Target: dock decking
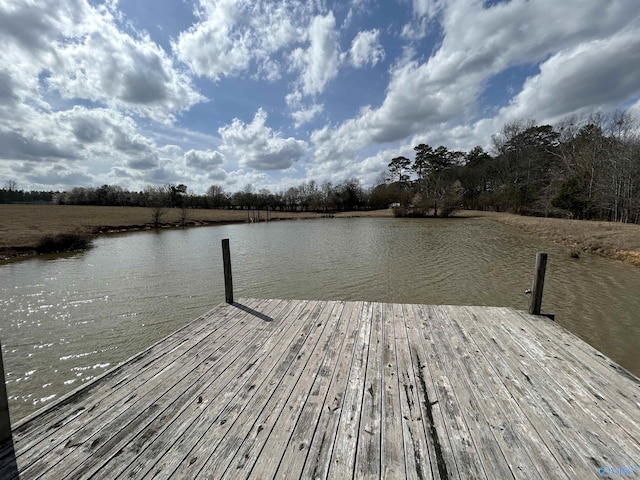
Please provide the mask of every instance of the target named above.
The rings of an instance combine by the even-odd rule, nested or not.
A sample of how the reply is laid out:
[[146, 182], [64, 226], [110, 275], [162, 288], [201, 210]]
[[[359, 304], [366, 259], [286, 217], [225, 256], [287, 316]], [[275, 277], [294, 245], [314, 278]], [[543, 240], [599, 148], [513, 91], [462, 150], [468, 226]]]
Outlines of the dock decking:
[[241, 300], [232, 305], [223, 304], [88, 385], [20, 423], [12, 432], [17, 460], [12, 464], [5, 448], [0, 479], [19, 472], [21, 478], [273, 478], [498, 479], [600, 478], [600, 468], [629, 468], [630, 476], [640, 476], [640, 429], [640, 380], [552, 321], [507, 308], [438, 306], [331, 301]]

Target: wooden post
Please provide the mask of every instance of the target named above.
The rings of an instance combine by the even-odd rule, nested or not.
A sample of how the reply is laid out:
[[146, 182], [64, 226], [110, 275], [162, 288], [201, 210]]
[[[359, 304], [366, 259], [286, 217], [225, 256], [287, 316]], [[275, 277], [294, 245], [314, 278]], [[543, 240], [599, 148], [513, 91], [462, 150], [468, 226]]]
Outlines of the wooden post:
[[231, 261], [230, 252], [229, 239], [222, 239], [222, 248], [223, 258], [224, 272], [225, 294], [225, 299], [226, 303], [233, 303], [233, 289], [232, 276]]
[[540, 315], [543, 292], [544, 283], [547, 259], [547, 253], [538, 252], [536, 258], [535, 275], [532, 288], [531, 301], [529, 309], [529, 313], [535, 315]]
[[0, 444], [4, 444], [4, 442], [12, 439], [12, 434], [8, 403], [8, 399], [6, 387], [6, 379], [0, 344], [0, 373], [2, 377], [0, 384]]

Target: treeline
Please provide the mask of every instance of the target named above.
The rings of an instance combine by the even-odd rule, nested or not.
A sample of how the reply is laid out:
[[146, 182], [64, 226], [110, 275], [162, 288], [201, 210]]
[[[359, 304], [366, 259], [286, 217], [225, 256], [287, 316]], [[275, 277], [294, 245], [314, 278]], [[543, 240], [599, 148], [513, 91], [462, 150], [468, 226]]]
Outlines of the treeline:
[[67, 205], [130, 206], [176, 208], [207, 208], [266, 209], [288, 211], [341, 211], [365, 209], [369, 208], [369, 189], [362, 188], [358, 179], [351, 179], [335, 184], [327, 182], [320, 184], [312, 180], [280, 192], [273, 193], [267, 189], [256, 190], [252, 185], [246, 185], [241, 191], [228, 193], [219, 185], [211, 185], [205, 194], [201, 195], [188, 192], [188, 187], [183, 184], [175, 185], [149, 186], [141, 191], [129, 191], [117, 185], [104, 185], [100, 187], [76, 187], [68, 191], [60, 192], [28, 192], [11, 188], [0, 189], [0, 203], [49, 203]]
[[321, 185], [312, 180], [280, 192], [273, 193], [267, 189], [256, 190], [252, 185], [247, 185], [239, 192], [227, 193], [220, 185], [211, 185], [205, 195], [190, 193], [187, 186], [183, 184], [176, 185], [150, 186], [139, 192], [126, 190], [116, 185], [106, 185], [96, 188], [79, 187], [53, 195], [53, 203], [64, 205], [85, 205], [130, 206], [177, 208], [210, 208], [265, 209], [288, 211], [339, 211], [356, 210], [369, 208], [369, 192], [361, 186], [358, 180], [351, 179], [337, 184], [326, 182]]
[[2, 188], [0, 191], [0, 204], [19, 203], [29, 203], [33, 204], [40, 203], [52, 203], [54, 198], [55, 192], [49, 191], [32, 191], [18, 190], [6, 188]]
[[65, 192], [26, 192], [18, 190], [15, 182], [9, 182], [0, 192], [0, 203], [37, 202], [84, 205], [139, 206], [156, 208], [223, 208], [326, 212], [385, 208], [394, 207], [399, 215], [424, 215], [447, 216], [459, 208], [515, 212], [524, 214], [640, 223], [640, 143], [638, 119], [626, 112], [617, 112], [611, 115], [597, 114], [580, 118], [572, 117], [553, 126], [521, 121], [507, 124], [492, 138], [492, 153], [478, 146], [467, 152], [451, 150], [444, 146], [416, 145], [414, 159], [395, 157], [389, 164], [389, 169], [372, 188], [364, 188], [357, 179], [349, 179], [339, 183], [308, 181], [280, 192], [246, 186], [241, 191], [228, 193], [220, 185], [213, 185], [202, 195], [191, 193], [185, 184], [150, 186], [141, 191], [128, 191], [116, 185], [106, 185], [96, 188], [75, 188]]
[[394, 157], [389, 164], [390, 181], [375, 187], [371, 193], [371, 204], [396, 203], [398, 214], [447, 216], [458, 208], [503, 211], [542, 216], [560, 216], [581, 219], [592, 219], [640, 223], [640, 142], [637, 119], [625, 111], [609, 115], [592, 115], [583, 119], [574, 118], [566, 119], [556, 126], [535, 124], [531, 122], [516, 122], [505, 125], [500, 133], [493, 136], [493, 156], [478, 146], [468, 152], [452, 151], [442, 145], [436, 148], [422, 143], [414, 148], [416, 157], [413, 161], [405, 157]]

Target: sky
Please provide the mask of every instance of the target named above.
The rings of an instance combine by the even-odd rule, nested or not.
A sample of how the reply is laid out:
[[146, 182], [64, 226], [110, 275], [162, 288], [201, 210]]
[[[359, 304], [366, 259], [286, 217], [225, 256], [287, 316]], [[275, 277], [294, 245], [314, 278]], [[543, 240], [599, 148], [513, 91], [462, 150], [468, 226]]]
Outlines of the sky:
[[566, 117], [624, 109], [640, 115], [640, 5], [637, 0], [325, 0], [0, 0], [0, 187], [14, 180], [19, 189], [56, 190], [113, 184], [137, 191], [148, 185], [183, 184], [198, 195], [215, 183], [229, 192], [267, 188], [276, 193], [309, 180], [339, 182], [355, 177], [365, 186], [374, 185], [395, 156], [414, 158], [413, 146], [422, 143], [467, 151], [478, 145], [490, 150], [492, 136], [508, 122], [532, 120], [539, 124], [554, 123]]

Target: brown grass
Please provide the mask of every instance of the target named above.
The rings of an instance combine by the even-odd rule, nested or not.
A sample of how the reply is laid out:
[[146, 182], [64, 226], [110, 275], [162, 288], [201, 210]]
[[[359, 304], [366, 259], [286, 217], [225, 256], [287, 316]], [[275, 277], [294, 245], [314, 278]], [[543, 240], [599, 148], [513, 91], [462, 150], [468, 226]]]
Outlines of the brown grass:
[[[151, 208], [135, 207], [70, 206], [52, 205], [4, 205], [0, 206], [0, 258], [9, 258], [14, 256], [35, 253], [35, 248], [44, 236], [53, 236], [75, 232], [83, 232], [91, 234], [132, 230], [151, 229], [153, 221]], [[187, 209], [187, 226], [247, 221], [247, 211], [229, 210]], [[181, 220], [181, 209], [167, 209], [161, 220], [163, 228], [179, 225]], [[310, 218], [322, 217], [322, 214], [310, 213], [269, 212], [272, 219]], [[266, 211], [260, 211], [260, 220], [266, 219]]]
[[[23, 254], [34, 254], [36, 245], [45, 235], [56, 235], [77, 232], [95, 233], [148, 229], [152, 228], [152, 212], [150, 208], [132, 207], [67, 206], [49, 205], [0, 205], [0, 259]], [[530, 217], [495, 212], [459, 211], [456, 216], [482, 217], [521, 229], [550, 241], [626, 262], [640, 267], [640, 225]], [[205, 225], [209, 224], [247, 221], [247, 212], [236, 210], [190, 210], [186, 211], [188, 225]], [[393, 211], [386, 209], [366, 212], [339, 212], [334, 217], [393, 217]], [[313, 213], [270, 212], [271, 219], [318, 218], [324, 215]], [[168, 209], [162, 220], [164, 228], [180, 224], [182, 212], [178, 209]], [[266, 219], [266, 211], [260, 211], [261, 220]]]
[[365, 211], [361, 211], [339, 212], [334, 214], [334, 216], [340, 218], [363, 217], [394, 217], [393, 210], [391, 209], [382, 209], [380, 210]]
[[[459, 211], [454, 214], [455, 217], [482, 217], [524, 230], [541, 238], [563, 245], [572, 247], [578, 251], [589, 252], [628, 263], [640, 267], [640, 225], [605, 222], [570, 220], [566, 219], [531, 217], [505, 213], [472, 211]], [[337, 217], [393, 217], [393, 210], [388, 209], [368, 212], [342, 212], [335, 215]]]
[[459, 215], [472, 216], [479, 216], [527, 231], [540, 237], [562, 245], [569, 246], [581, 251], [594, 253], [607, 257], [623, 261], [640, 267], [640, 225], [595, 221], [587, 221], [551, 218], [529, 217], [504, 213], [464, 211]]

